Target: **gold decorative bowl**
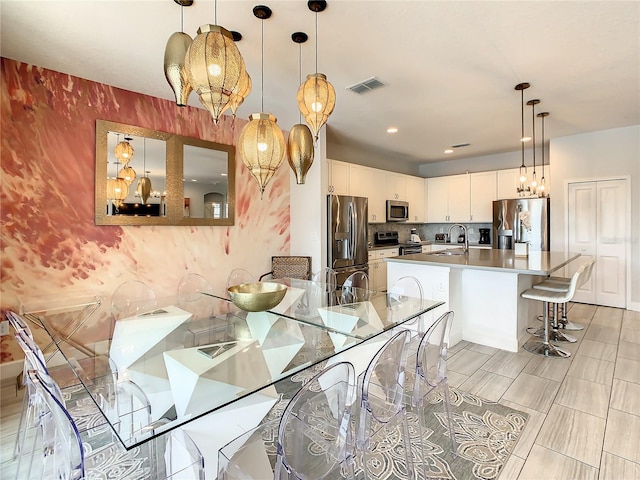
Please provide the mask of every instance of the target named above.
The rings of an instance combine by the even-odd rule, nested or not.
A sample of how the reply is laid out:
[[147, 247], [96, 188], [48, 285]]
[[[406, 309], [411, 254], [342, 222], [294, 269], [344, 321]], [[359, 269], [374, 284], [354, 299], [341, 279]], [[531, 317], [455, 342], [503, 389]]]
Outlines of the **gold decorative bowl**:
[[287, 290], [286, 286], [278, 283], [270, 282], [257, 282], [255, 283], [245, 283], [232, 286], [228, 288], [229, 295], [232, 302], [243, 311], [252, 312], [256, 312], [268, 310], [274, 307], [280, 303], [285, 295]]

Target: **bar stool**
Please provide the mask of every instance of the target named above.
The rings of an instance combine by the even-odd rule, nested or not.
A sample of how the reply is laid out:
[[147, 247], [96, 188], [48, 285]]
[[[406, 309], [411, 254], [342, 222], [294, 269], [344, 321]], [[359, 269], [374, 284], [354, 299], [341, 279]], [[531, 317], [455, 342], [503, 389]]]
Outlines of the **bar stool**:
[[[564, 277], [550, 277], [533, 287], [537, 289], [555, 291], [561, 291], [561, 289], [568, 289], [571, 279]], [[561, 306], [561, 317], [559, 321], [556, 320], [557, 328], [561, 328], [565, 330], [579, 331], [584, 329], [583, 326], [572, 322], [567, 319], [567, 303], [563, 303]], [[595, 258], [587, 262], [588, 268], [583, 281], [577, 288], [579, 288], [586, 283], [589, 279], [596, 261]]]
[[565, 358], [569, 357], [571, 353], [549, 342], [550, 340], [549, 303], [556, 305], [566, 303], [572, 299], [581, 276], [583, 278], [588, 267], [587, 262], [577, 270], [571, 278], [568, 289], [559, 292], [532, 288], [525, 291], [521, 294], [522, 298], [541, 301], [543, 302], [543, 334], [541, 340], [534, 336], [523, 345], [524, 349], [532, 353], [549, 357], [560, 357]]

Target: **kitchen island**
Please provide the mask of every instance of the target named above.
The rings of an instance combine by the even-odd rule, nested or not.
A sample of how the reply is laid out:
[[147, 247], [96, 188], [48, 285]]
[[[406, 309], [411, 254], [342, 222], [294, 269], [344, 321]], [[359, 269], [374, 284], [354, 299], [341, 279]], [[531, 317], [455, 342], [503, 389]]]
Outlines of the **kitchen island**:
[[407, 275], [415, 276], [422, 283], [425, 298], [442, 301], [446, 303], [432, 312], [434, 318], [448, 310], [453, 310], [455, 314], [451, 336], [451, 345], [463, 340], [514, 352], [518, 352], [518, 346], [526, 340], [526, 327], [534, 324], [535, 317], [543, 311], [541, 303], [520, 298], [522, 292], [552, 273], [578, 258], [579, 254], [556, 252], [529, 252], [528, 257], [516, 257], [513, 250], [483, 249], [471, 249], [465, 254], [460, 250], [447, 250], [447, 253], [431, 252], [387, 258], [387, 283], [390, 287], [397, 279]]

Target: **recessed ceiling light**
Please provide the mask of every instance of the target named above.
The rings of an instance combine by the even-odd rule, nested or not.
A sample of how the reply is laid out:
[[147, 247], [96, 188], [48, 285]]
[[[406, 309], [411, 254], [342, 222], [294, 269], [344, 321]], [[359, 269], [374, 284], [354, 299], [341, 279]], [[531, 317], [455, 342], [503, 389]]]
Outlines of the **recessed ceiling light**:
[[390, 127], [388, 128], [387, 129], [387, 133], [393, 134], [398, 132], [398, 128], [396, 127]]
[[197, 182], [197, 179], [191, 179], [192, 182]]
[[523, 142], [523, 143], [531, 141], [531, 137], [527, 136], [521, 138], [521, 142]]
[[444, 149], [444, 154], [449, 154], [453, 153], [453, 149], [446, 149], [445, 151]]
[[227, 173], [221, 173], [221, 176], [227, 176]]

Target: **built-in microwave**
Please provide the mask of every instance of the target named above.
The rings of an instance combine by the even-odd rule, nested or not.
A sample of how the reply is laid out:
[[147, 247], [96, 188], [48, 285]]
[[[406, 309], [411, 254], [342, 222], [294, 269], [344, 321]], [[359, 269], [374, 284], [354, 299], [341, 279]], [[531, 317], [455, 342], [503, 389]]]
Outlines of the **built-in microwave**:
[[387, 222], [403, 222], [408, 220], [409, 216], [409, 206], [408, 202], [395, 200], [386, 200], [386, 218]]

